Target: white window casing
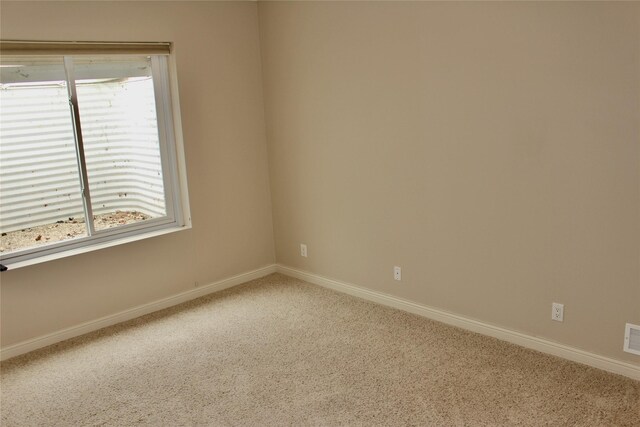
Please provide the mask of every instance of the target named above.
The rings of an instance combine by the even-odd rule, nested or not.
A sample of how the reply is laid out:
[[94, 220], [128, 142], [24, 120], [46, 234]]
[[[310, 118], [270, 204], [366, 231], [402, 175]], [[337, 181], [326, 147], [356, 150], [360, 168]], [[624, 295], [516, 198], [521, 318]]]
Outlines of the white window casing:
[[[17, 143], [0, 145], [0, 228], [4, 231], [54, 222], [59, 210], [72, 215], [83, 215], [86, 220], [87, 236], [17, 250], [0, 254], [0, 262], [11, 269], [184, 229], [191, 226], [177, 87], [175, 63], [168, 43], [122, 43], [0, 42], [2, 57], [20, 58], [21, 55], [42, 58], [42, 63], [26, 71], [17, 66], [0, 68], [2, 85], [27, 85], [34, 82], [51, 81], [66, 81], [71, 109], [68, 119], [78, 131], [74, 132], [76, 167], [69, 156], [69, 132], [36, 134], [27, 142], [16, 139]], [[144, 77], [151, 75], [155, 107], [161, 176], [154, 176], [144, 162], [155, 161], [144, 141], [149, 129], [141, 129], [141, 142], [132, 147], [124, 138], [103, 149], [94, 142], [91, 151], [85, 152], [82, 120], [83, 104], [78, 102], [76, 81], [127, 78]], [[93, 222], [94, 215], [121, 205], [132, 210], [148, 213], [152, 216], [148, 220], [109, 228], [97, 229]], [[47, 59], [62, 54], [64, 61], [63, 76], [59, 66], [47, 65]], [[96, 90], [90, 102], [104, 103], [116, 102]], [[150, 68], [131, 59], [133, 55], [150, 57]], [[51, 107], [51, 120], [64, 120], [59, 107]], [[81, 188], [83, 199], [61, 198], [60, 194], [70, 194]], [[110, 113], [105, 113], [105, 126], [117, 126], [118, 116], [108, 117]], [[132, 163], [129, 169], [112, 167], [120, 162]], [[33, 162], [31, 174], [24, 172], [27, 162]], [[49, 210], [42, 208], [42, 199], [52, 204]], [[91, 153], [91, 171], [87, 171], [87, 155]], [[33, 208], [35, 201], [40, 203], [38, 212]], [[125, 194], [126, 198], [119, 200], [116, 193]], [[37, 104], [22, 108], [39, 108]], [[104, 183], [96, 178], [106, 176]], [[0, 126], [0, 139], [4, 132]]]

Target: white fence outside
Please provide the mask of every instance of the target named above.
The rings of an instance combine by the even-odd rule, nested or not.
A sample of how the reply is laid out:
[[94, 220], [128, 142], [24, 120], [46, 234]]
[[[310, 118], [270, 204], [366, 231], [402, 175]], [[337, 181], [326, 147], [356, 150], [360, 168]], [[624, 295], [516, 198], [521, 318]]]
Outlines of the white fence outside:
[[[0, 94], [0, 229], [5, 232], [66, 220], [70, 217], [84, 217], [71, 119], [66, 87], [61, 84], [27, 89], [1, 88]], [[79, 85], [78, 89], [86, 159], [94, 214], [135, 210], [154, 217], [165, 216], [165, 200], [158, 141], [152, 80], [142, 78], [131, 82], [117, 81]]]

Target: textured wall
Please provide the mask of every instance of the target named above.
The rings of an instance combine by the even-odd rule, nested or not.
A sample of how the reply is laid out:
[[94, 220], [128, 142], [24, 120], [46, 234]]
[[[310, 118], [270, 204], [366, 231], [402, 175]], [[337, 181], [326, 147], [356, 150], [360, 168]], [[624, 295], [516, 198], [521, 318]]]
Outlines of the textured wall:
[[0, 37], [7, 39], [125, 41], [173, 41], [175, 46], [193, 229], [1, 273], [1, 325], [2, 347], [91, 320], [193, 288], [195, 280], [204, 284], [274, 263], [272, 227], [265, 140], [256, 3], [181, 2], [2, 2]]
[[[268, 2], [259, 4], [261, 40], [277, 262], [349, 282], [632, 363], [640, 363], [639, 357], [622, 352], [625, 321], [640, 324], [640, 5], [617, 3], [574, 3]], [[550, 321], [551, 301], [565, 303], [565, 323]], [[403, 266], [403, 282], [393, 282], [392, 266]], [[309, 258], [299, 257], [299, 243], [308, 243]]]
[[[640, 5], [631, 3], [334, 3], [84, 2], [54, 3], [2, 2], [1, 37], [10, 39], [175, 41], [194, 229], [4, 273], [1, 286], [2, 346], [8, 345], [189, 289], [195, 280], [205, 283], [267, 264], [274, 261], [261, 84], [263, 79], [277, 260], [281, 263], [407, 298], [474, 318], [633, 363], [639, 358], [621, 351], [624, 322], [640, 323], [640, 78]], [[551, 301], [565, 303], [565, 323], [550, 321]], [[403, 282], [392, 281], [391, 266], [403, 266]], [[309, 244], [309, 258], [298, 257], [300, 241]]]

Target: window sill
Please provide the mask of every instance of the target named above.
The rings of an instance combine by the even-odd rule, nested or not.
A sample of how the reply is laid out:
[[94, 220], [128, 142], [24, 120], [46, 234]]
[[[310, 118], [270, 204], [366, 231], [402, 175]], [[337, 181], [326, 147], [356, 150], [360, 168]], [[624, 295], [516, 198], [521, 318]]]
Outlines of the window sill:
[[133, 235], [129, 235], [94, 244], [87, 245], [33, 258], [27, 260], [14, 262], [8, 261], [1, 262], [10, 271], [29, 266], [86, 253], [102, 249], [159, 236], [184, 230], [191, 229], [191, 224], [181, 226], [177, 226], [159, 229]]

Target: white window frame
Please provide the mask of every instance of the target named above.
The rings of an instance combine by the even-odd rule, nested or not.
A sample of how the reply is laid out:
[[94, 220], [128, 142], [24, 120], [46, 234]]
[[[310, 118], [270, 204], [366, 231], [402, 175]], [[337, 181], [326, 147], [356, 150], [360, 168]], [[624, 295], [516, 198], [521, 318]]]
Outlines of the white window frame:
[[[64, 57], [66, 76], [75, 140], [83, 203], [85, 211], [85, 223], [88, 235], [45, 245], [28, 248], [0, 255], [0, 262], [10, 270], [38, 263], [69, 256], [191, 228], [191, 219], [188, 200], [188, 193], [178, 95], [175, 60], [173, 54], [150, 53], [155, 100], [161, 163], [165, 196], [166, 216], [139, 222], [101, 230], [96, 230], [94, 226], [89, 185], [84, 154], [80, 118], [74, 76], [73, 57], [76, 53], [65, 54], [47, 53], [45, 41], [43, 55], [55, 55]], [[120, 56], [128, 53], [118, 53], [118, 44], [90, 44], [98, 50], [103, 46], [109, 46], [108, 56]], [[129, 45], [123, 44], [125, 52]], [[7, 42], [20, 45], [21, 42]], [[136, 44], [136, 49], [140, 49], [140, 44]]]

